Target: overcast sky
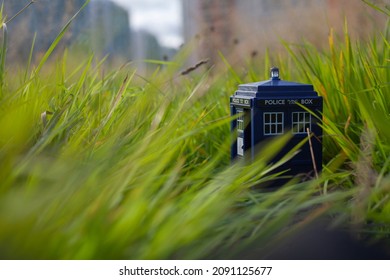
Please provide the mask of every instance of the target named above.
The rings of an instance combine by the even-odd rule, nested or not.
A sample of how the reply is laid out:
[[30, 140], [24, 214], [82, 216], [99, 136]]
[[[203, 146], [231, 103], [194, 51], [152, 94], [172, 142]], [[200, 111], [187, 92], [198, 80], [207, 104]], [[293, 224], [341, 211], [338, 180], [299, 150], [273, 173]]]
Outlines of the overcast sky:
[[130, 15], [131, 27], [136, 30], [143, 29], [148, 31], [157, 37], [160, 43], [165, 46], [174, 47], [180, 46], [183, 42], [181, 30], [182, 21], [180, 0], [111, 0], [114, 2], [130, 10]]

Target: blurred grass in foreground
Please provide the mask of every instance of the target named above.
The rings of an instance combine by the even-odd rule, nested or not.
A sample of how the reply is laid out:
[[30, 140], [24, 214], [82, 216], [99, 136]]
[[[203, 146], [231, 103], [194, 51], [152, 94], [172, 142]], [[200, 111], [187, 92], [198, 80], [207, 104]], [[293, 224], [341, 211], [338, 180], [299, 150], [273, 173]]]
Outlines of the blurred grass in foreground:
[[[69, 56], [67, 52], [55, 63], [46, 63], [49, 55], [66, 30], [65, 28], [39, 64], [20, 76], [4, 72], [0, 98], [0, 257], [7, 259], [21, 258], [44, 259], [166, 259], [233, 258], [243, 249], [256, 245], [259, 249], [293, 228], [298, 212], [299, 226], [325, 213], [330, 213], [348, 224], [358, 225], [363, 229], [374, 222], [374, 236], [388, 236], [389, 203], [389, 133], [387, 126], [389, 115], [389, 36], [387, 32], [368, 43], [352, 43], [346, 30], [344, 42], [337, 42], [331, 34], [329, 53], [319, 53], [308, 45], [295, 50], [286, 44], [292, 59], [279, 60], [285, 78], [302, 73], [325, 99], [324, 122], [324, 172], [319, 180], [302, 183], [292, 183], [275, 192], [261, 193], [250, 188], [273, 177], [268, 172], [273, 168], [265, 164], [288, 139], [288, 135], [277, 139], [250, 165], [230, 164], [229, 98], [240, 81], [249, 81], [257, 76], [255, 67], [243, 74], [230, 67], [221, 76], [187, 74], [179, 75], [184, 59], [179, 56], [172, 62], [161, 62], [154, 74], [143, 78], [129, 65], [106, 74], [102, 63], [89, 56], [75, 68], [68, 66]], [[264, 64], [267, 69], [271, 58], [266, 56]]]

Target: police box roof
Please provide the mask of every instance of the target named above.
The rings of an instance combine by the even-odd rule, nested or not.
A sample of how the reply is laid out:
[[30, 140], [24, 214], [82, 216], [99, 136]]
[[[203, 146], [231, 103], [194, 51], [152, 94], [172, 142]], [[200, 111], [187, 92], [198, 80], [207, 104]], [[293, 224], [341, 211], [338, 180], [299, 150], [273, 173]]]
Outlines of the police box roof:
[[314, 90], [312, 85], [286, 81], [281, 80], [279, 77], [279, 68], [273, 67], [270, 72], [270, 80], [244, 84], [239, 85], [238, 89], [235, 93], [235, 95], [249, 96], [256, 97], [269, 97], [284, 96], [288, 97], [301, 96], [318, 96]]
[[312, 85], [286, 81], [280, 80], [274, 80], [270, 80], [264, 81], [239, 85], [238, 89], [235, 94], [236, 95], [251, 96], [255, 97], [276, 96], [285, 96], [292, 97], [296, 94], [298, 96], [317, 96], [317, 94], [314, 90]]

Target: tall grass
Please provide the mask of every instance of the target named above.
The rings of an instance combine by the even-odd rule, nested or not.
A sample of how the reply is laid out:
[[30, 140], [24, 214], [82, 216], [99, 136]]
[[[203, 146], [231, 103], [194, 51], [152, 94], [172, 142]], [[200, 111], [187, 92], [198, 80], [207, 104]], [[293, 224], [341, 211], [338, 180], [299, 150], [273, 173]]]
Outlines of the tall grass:
[[[68, 258], [72, 259], [107, 258], [205, 258], [216, 252], [224, 252], [239, 240], [251, 233], [258, 232], [261, 223], [261, 234], [270, 236], [280, 229], [274, 226], [275, 221], [287, 223], [286, 217], [274, 210], [272, 216], [284, 218], [271, 220], [266, 207], [272, 201], [279, 201], [278, 209], [302, 203], [302, 195], [308, 196], [315, 190], [309, 186], [300, 186], [305, 191], [294, 199], [289, 198], [284, 190], [283, 195], [269, 194], [262, 197], [251, 194], [250, 187], [267, 178], [267, 167], [265, 163], [287, 139], [283, 138], [270, 144], [269, 152], [260, 155], [258, 160], [249, 166], [237, 164], [230, 166], [229, 159], [230, 135], [229, 129], [228, 92], [221, 93], [219, 86], [208, 88], [206, 76], [190, 83], [185, 76], [171, 82], [171, 69], [156, 72], [150, 80], [142, 82], [130, 68], [112, 72], [101, 79], [99, 66], [93, 68], [93, 58], [86, 59], [76, 72], [68, 68], [64, 57], [48, 79], [36, 74], [33, 80], [21, 84], [17, 92], [5, 92], [1, 102], [1, 153], [2, 157], [0, 201], [0, 243], [2, 258]], [[284, 211], [290, 216], [294, 212]]]
[[350, 205], [353, 222], [364, 228], [369, 223], [378, 223], [381, 232], [387, 237], [390, 232], [390, 228], [383, 225], [388, 223], [389, 212], [389, 173], [390, 137], [388, 125], [390, 118], [390, 66], [389, 62], [390, 52], [390, 25], [388, 24], [384, 31], [376, 35], [368, 42], [352, 42], [348, 32], [347, 23], [345, 23], [343, 40], [338, 38], [331, 30], [329, 37], [329, 50], [325, 53], [319, 53], [309, 45], [297, 48], [285, 44], [300, 72], [319, 92], [324, 98], [324, 105], [323, 122], [324, 136], [323, 140], [325, 164], [324, 178], [336, 174], [337, 180], [333, 186], [340, 188], [352, 188], [357, 190]]
[[[362, 224], [368, 221], [387, 222], [389, 205], [388, 196], [388, 132], [383, 131], [388, 117], [388, 33], [367, 44], [352, 44], [346, 31], [345, 42], [337, 42], [331, 36], [329, 53], [319, 53], [308, 45], [297, 52], [288, 46], [295, 65], [324, 97], [326, 106], [324, 112], [324, 174], [317, 180], [303, 183], [293, 182], [277, 191], [265, 193], [250, 188], [272, 178], [270, 171], [275, 167], [265, 164], [288, 140], [288, 135], [274, 140], [251, 164], [230, 163], [229, 98], [239, 82], [256, 77], [252, 68], [245, 77], [231, 67], [219, 77], [211, 75], [201, 68], [195, 70], [201, 75], [182, 70], [183, 60], [179, 57], [172, 62], [164, 62], [148, 77], [141, 76], [131, 64], [110, 72], [104, 69], [104, 61], [98, 61], [93, 57], [87, 57], [75, 68], [69, 66], [69, 54], [48, 63], [49, 56], [64, 33], [65, 27], [44, 58], [28, 75], [12, 76], [6, 73], [0, 105], [0, 258], [62, 259], [155, 259], [178, 258], [234, 258], [239, 251], [255, 244], [260, 250], [270, 242], [282, 237], [297, 218], [304, 223], [330, 211], [346, 214], [345, 218]], [[325, 190], [319, 195], [318, 185]]]

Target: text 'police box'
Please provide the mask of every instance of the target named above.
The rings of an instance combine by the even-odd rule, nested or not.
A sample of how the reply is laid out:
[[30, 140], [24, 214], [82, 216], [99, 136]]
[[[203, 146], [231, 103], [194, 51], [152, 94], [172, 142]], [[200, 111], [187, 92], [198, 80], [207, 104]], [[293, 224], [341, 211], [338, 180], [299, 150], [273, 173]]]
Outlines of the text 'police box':
[[[265, 141], [273, 137], [287, 133], [292, 133], [293, 137], [274, 160], [276, 161], [303, 140], [307, 135], [307, 128], [311, 134], [317, 136], [311, 138], [314, 155], [314, 163], [318, 172], [321, 170], [322, 162], [322, 144], [320, 141], [322, 134], [322, 127], [319, 125], [320, 121], [316, 116], [322, 116], [323, 102], [322, 97], [315, 92], [312, 85], [285, 81], [279, 79], [279, 70], [276, 68], [271, 68], [271, 80], [259, 82], [239, 85], [238, 89], [230, 99], [231, 115], [238, 115], [231, 123], [232, 130], [235, 134], [231, 149], [231, 155], [232, 159], [239, 158], [254, 159], [256, 152], [261, 152], [261, 142]], [[298, 154], [281, 168], [285, 170], [289, 170], [288, 174], [293, 175], [304, 174], [309, 175], [313, 175], [314, 167], [309, 143], [306, 143]]]

